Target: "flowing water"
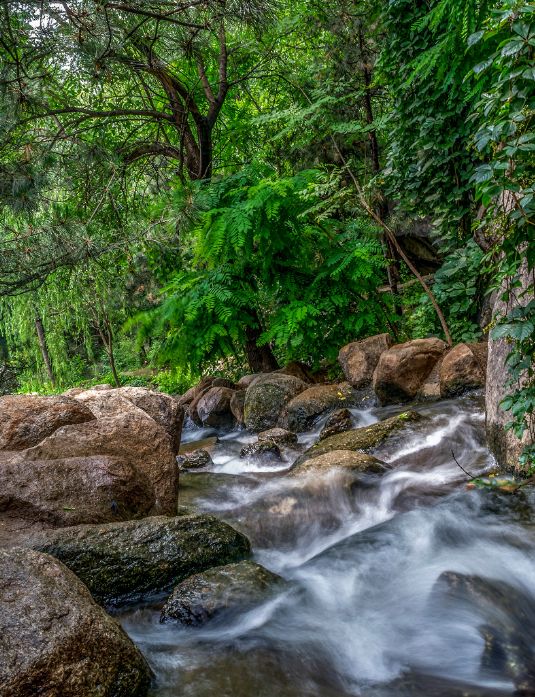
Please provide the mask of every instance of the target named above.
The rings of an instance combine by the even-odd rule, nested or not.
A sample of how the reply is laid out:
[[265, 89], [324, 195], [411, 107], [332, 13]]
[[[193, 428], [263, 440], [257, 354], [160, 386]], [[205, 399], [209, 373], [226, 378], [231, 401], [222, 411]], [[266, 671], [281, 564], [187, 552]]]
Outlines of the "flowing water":
[[[394, 697], [439, 697], [535, 694], [535, 682], [525, 678], [524, 661], [535, 663], [535, 536], [532, 524], [535, 502], [528, 489], [516, 495], [466, 489], [467, 474], [487, 473], [494, 465], [484, 443], [484, 418], [480, 396], [470, 395], [461, 399], [417, 407], [428, 419], [405, 431], [376, 455], [392, 467], [385, 475], [364, 477], [356, 484], [337, 472], [300, 478], [287, 477], [287, 469], [298, 454], [286, 451], [286, 462], [261, 464], [239, 458], [240, 448], [255, 439], [244, 431], [220, 434], [211, 471], [181, 475], [181, 505], [187, 510], [209, 512], [231, 523], [251, 539], [256, 560], [286, 580], [267, 601], [245, 612], [225, 615], [198, 629], [159, 623], [158, 603], [123, 613], [122, 624], [146, 655], [156, 675], [153, 697]], [[393, 408], [353, 410], [355, 425], [367, 425], [396, 413]], [[301, 448], [315, 441], [322, 424], [300, 438]], [[199, 430], [186, 433], [189, 439], [199, 439], [211, 433]], [[515, 685], [523, 684], [525, 692], [515, 692]]]

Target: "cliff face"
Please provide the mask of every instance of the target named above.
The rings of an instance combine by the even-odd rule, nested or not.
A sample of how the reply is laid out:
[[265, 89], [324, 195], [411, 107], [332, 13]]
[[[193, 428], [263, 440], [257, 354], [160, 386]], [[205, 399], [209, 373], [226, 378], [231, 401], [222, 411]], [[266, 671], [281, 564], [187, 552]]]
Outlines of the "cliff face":
[[[489, 446], [496, 458], [498, 464], [509, 469], [519, 469], [518, 458], [527, 444], [533, 444], [533, 432], [535, 428], [535, 421], [532, 416], [532, 428], [525, 432], [522, 439], [517, 438], [511, 430], [505, 430], [505, 426], [511, 419], [511, 414], [500, 409], [500, 402], [512, 390], [506, 386], [510, 378], [506, 364], [506, 360], [510, 353], [510, 346], [505, 338], [495, 340], [489, 337], [489, 344], [486, 389], [486, 429]], [[534, 290], [533, 277], [527, 270], [526, 264], [521, 273], [521, 286], [506, 304], [501, 298], [504, 288], [497, 293], [492, 312], [493, 318], [498, 318], [510, 311], [516, 306], [525, 305], [534, 297]]]

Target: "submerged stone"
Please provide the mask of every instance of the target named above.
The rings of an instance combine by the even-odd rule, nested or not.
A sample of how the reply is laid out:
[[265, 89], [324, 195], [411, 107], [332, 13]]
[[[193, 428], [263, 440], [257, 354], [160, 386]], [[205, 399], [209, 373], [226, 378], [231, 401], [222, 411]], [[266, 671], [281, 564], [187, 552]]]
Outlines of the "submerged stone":
[[173, 620], [189, 625], [200, 625], [229, 610], [243, 611], [265, 600], [273, 586], [283, 579], [250, 560], [237, 563], [223, 566], [193, 575], [182, 582], [176, 587], [162, 610], [160, 621], [165, 622]]

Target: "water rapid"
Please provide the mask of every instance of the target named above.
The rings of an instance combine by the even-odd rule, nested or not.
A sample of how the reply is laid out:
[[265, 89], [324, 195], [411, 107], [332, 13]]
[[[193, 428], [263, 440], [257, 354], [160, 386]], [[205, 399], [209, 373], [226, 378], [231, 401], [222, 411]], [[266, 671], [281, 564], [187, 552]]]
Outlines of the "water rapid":
[[[377, 456], [392, 467], [384, 476], [368, 475], [356, 484], [338, 472], [298, 478], [286, 475], [298, 452], [282, 463], [257, 463], [239, 457], [239, 450], [254, 438], [242, 430], [220, 435], [211, 470], [182, 475], [180, 501], [185, 510], [210, 512], [245, 532], [252, 542], [255, 560], [283, 577], [286, 581], [266, 602], [245, 612], [225, 615], [200, 629], [160, 624], [158, 603], [125, 611], [119, 620], [147, 657], [156, 675], [153, 697], [394, 697], [505, 696], [530, 693], [530, 678], [521, 673], [535, 650], [535, 536], [532, 524], [535, 500], [528, 491], [513, 495], [466, 489], [467, 471], [474, 475], [490, 471], [494, 464], [485, 446], [483, 405], [476, 394], [417, 408], [427, 418], [381, 449]], [[367, 425], [396, 413], [393, 408], [353, 410], [356, 426]], [[313, 443], [322, 423], [299, 438], [302, 446]], [[190, 440], [210, 435], [205, 431], [189, 432]]]

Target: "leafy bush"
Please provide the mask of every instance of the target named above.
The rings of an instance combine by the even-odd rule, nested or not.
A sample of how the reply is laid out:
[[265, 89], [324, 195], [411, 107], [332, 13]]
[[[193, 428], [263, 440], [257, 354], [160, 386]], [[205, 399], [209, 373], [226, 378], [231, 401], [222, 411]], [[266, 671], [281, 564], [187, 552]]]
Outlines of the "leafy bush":
[[[483, 263], [483, 252], [474, 241], [469, 241], [465, 246], [448, 255], [440, 268], [434, 275], [433, 291], [439, 304], [443, 309], [454, 342], [473, 342], [481, 338], [482, 333], [478, 322], [485, 270]], [[416, 303], [413, 296], [405, 299], [405, 304], [414, 303], [406, 321], [406, 333], [413, 338], [440, 334], [440, 328], [434, 311], [427, 295], [418, 291]]]

